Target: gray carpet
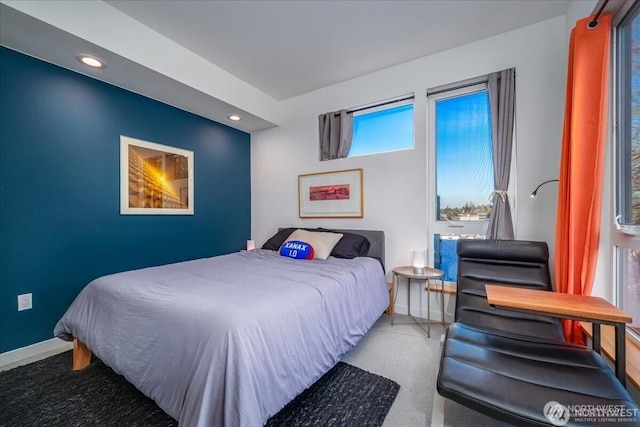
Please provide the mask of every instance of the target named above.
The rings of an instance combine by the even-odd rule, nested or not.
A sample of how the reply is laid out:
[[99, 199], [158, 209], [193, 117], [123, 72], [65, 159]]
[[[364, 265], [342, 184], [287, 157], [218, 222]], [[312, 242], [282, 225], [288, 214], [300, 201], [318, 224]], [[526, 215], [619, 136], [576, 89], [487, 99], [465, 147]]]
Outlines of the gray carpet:
[[[86, 369], [76, 372], [71, 371], [72, 353], [67, 352], [33, 363], [0, 373], [0, 426], [177, 426], [177, 422], [161, 410], [153, 401], [142, 394], [123, 378], [95, 358]], [[381, 426], [400, 388], [395, 382], [339, 361], [335, 367], [269, 421], [268, 426]]]
[[479, 413], [448, 399], [445, 400], [444, 419], [444, 427], [461, 427], [465, 426], [482, 427], [509, 427], [512, 425], [494, 419]]
[[434, 321], [431, 326], [431, 338], [427, 337], [424, 331], [417, 326], [410, 323], [408, 316], [398, 315], [396, 325], [392, 326], [386, 317], [381, 318], [355, 348], [343, 357], [342, 361], [393, 380], [400, 384], [401, 388], [384, 422], [383, 427], [423, 427], [427, 426], [438, 427], [505, 427], [505, 424], [462, 406], [450, 400], [442, 398], [444, 403], [440, 419], [432, 419], [434, 403], [439, 396], [436, 391], [436, 380], [441, 352], [440, 339], [446, 328]]
[[[426, 334], [418, 326], [407, 324], [397, 324], [393, 327], [387, 318], [383, 316], [354, 349], [341, 358], [343, 362], [396, 381], [401, 387], [395, 401], [384, 422], [384, 427], [424, 427], [430, 424], [436, 377], [440, 352], [439, 337], [443, 330], [441, 326], [432, 325], [432, 339], [427, 338]], [[407, 320], [406, 316], [398, 316], [398, 322], [403, 322]]]

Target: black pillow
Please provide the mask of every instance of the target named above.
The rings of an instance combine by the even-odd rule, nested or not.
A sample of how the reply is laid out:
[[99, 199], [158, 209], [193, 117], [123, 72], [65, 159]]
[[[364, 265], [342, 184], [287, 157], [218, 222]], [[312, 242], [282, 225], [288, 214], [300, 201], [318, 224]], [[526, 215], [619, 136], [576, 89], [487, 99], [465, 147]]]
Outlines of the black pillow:
[[338, 258], [353, 259], [353, 258], [367, 255], [370, 247], [370, 242], [366, 237], [357, 234], [334, 230], [331, 230], [319, 228], [318, 230], [325, 232], [330, 232], [343, 234], [343, 237], [338, 242], [331, 252], [331, 256]]
[[275, 251], [279, 251], [280, 248], [284, 242], [297, 228], [281, 228], [276, 234], [266, 241], [262, 247], [262, 249], [266, 249]]

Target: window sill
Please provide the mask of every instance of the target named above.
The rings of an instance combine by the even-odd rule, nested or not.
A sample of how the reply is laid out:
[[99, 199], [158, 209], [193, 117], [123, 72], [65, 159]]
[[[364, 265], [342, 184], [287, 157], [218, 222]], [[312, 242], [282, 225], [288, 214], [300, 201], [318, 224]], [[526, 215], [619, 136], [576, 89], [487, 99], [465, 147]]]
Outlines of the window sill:
[[[626, 372], [627, 380], [633, 384], [638, 389], [640, 389], [640, 346], [626, 335]], [[601, 325], [601, 344], [602, 352], [611, 362], [615, 362], [615, 338], [614, 327], [609, 325]], [[591, 324], [587, 322], [581, 322], [581, 326], [590, 339], [592, 334]]]

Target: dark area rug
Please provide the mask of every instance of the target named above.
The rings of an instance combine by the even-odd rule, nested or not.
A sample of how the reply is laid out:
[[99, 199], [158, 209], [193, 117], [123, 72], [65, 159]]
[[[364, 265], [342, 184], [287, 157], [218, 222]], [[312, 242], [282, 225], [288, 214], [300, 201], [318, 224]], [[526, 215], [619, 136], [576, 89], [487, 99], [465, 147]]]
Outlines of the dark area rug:
[[[95, 357], [86, 369], [77, 372], [71, 371], [72, 355], [70, 351], [31, 364], [0, 373], [0, 427], [29, 426], [177, 426], [177, 422], [123, 378]], [[390, 380], [344, 363], [339, 362], [336, 366], [268, 421], [267, 426], [381, 426], [399, 390], [399, 385]]]
[[177, 422], [158, 407], [155, 402], [144, 395], [119, 375], [96, 358], [83, 370], [75, 372], [71, 369], [72, 363], [72, 352], [68, 351], [36, 362], [0, 373], [0, 426], [75, 426], [178, 426]]
[[396, 382], [339, 361], [338, 364], [286, 406], [277, 414], [268, 420], [266, 427], [287, 426], [366, 426], [373, 427], [382, 425], [385, 418], [395, 399], [400, 387]]

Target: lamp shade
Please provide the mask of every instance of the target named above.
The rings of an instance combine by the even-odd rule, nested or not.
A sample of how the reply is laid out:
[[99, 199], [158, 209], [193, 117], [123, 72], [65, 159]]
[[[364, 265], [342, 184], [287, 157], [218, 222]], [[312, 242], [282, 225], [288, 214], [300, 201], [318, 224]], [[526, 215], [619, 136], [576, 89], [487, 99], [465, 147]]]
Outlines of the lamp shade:
[[255, 249], [255, 241], [253, 240], [247, 240], [247, 244], [246, 247], [247, 251]]
[[426, 250], [413, 250], [412, 263], [414, 274], [424, 274], [424, 268], [426, 264]]

